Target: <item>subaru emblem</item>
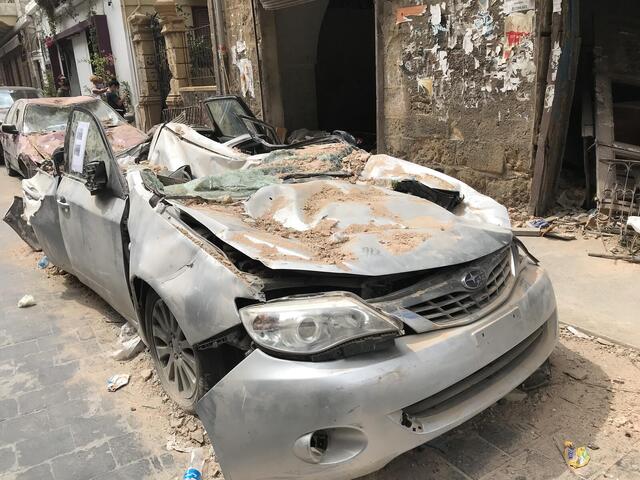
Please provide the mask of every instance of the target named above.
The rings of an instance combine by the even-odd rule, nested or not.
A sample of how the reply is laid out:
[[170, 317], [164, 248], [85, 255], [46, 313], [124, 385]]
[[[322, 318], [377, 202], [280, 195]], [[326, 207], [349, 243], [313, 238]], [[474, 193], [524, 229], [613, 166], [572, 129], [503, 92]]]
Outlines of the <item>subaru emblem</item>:
[[466, 273], [462, 278], [462, 283], [467, 289], [472, 290], [476, 290], [481, 288], [485, 286], [486, 280], [486, 276], [483, 270], [475, 269]]

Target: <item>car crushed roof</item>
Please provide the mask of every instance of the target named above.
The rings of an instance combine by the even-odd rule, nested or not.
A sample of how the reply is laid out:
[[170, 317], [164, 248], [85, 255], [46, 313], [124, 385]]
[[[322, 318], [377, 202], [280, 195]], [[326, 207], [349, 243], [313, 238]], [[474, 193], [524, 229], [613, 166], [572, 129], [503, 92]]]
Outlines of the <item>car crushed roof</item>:
[[21, 103], [32, 105], [37, 105], [58, 106], [62, 107], [75, 105], [88, 102], [90, 101], [97, 100], [95, 97], [85, 96], [78, 96], [76, 97], [50, 97], [27, 99], [20, 99]]

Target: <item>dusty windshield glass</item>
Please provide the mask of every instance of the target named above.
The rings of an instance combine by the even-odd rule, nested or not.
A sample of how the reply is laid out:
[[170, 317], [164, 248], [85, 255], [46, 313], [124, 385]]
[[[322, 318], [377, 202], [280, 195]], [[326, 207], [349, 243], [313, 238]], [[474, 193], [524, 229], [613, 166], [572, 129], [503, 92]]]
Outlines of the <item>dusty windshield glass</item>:
[[[59, 131], [66, 129], [68, 118], [73, 106], [66, 106], [62, 107], [53, 105], [29, 105], [26, 111], [24, 121], [24, 132], [29, 133]], [[101, 123], [108, 127], [115, 126], [125, 123], [108, 105], [101, 101], [97, 100], [91, 102], [81, 103], [80, 106], [95, 114]]]

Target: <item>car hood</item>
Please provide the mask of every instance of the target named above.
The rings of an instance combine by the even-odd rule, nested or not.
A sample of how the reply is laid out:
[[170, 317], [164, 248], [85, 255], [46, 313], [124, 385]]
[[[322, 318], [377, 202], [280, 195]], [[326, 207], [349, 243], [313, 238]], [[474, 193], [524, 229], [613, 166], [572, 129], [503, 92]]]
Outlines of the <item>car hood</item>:
[[169, 200], [172, 204], [195, 219], [221, 240], [250, 257], [273, 269], [285, 269], [376, 276], [430, 269], [467, 262], [491, 253], [510, 243], [512, 236], [510, 229], [459, 217], [426, 199], [370, 184], [356, 184], [338, 180], [316, 180], [303, 183], [270, 185], [257, 190], [246, 202], [227, 205]]

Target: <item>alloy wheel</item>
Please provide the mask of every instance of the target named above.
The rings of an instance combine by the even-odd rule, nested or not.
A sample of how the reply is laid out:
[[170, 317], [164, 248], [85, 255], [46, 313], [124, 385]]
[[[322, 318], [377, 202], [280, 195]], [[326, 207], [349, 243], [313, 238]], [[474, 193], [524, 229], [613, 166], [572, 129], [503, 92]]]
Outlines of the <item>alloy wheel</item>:
[[173, 314], [162, 300], [158, 299], [153, 308], [151, 322], [153, 341], [159, 365], [166, 380], [167, 386], [173, 390], [173, 394], [187, 400], [192, 399], [196, 393], [198, 386], [198, 372], [195, 353], [193, 347], [188, 343]]

